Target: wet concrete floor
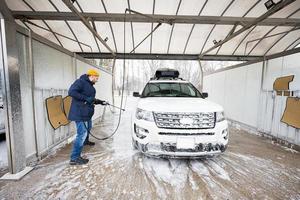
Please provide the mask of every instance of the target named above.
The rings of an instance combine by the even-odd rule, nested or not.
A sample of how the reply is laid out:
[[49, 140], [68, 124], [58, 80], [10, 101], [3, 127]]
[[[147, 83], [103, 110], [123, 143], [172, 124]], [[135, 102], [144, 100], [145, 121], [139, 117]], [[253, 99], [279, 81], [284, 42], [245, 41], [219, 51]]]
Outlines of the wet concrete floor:
[[[189, 160], [150, 158], [132, 149], [130, 133], [130, 117], [134, 102], [128, 98], [127, 103], [127, 110], [123, 116], [119, 130], [114, 138], [104, 141], [96, 141], [95, 147], [85, 147], [83, 154], [91, 160], [86, 166], [72, 166], [68, 165], [71, 145], [66, 146], [39, 163], [32, 172], [19, 181], [15, 182], [8, 182], [0, 181], [0, 199], [121, 199], [243, 199], [300, 199], [300, 154], [295, 151], [273, 143], [268, 139], [253, 135], [241, 130], [231, 127], [229, 147], [225, 153], [219, 156], [205, 159]], [[118, 115], [105, 117], [103, 122], [93, 128], [93, 133], [100, 137], [109, 134], [116, 125]]]

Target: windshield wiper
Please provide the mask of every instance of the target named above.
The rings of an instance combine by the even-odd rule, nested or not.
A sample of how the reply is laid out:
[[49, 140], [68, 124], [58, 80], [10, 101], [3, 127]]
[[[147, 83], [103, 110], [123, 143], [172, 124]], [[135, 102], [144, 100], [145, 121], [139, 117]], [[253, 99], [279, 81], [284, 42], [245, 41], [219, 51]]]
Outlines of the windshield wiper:
[[183, 94], [179, 94], [174, 97], [193, 97], [191, 95]]

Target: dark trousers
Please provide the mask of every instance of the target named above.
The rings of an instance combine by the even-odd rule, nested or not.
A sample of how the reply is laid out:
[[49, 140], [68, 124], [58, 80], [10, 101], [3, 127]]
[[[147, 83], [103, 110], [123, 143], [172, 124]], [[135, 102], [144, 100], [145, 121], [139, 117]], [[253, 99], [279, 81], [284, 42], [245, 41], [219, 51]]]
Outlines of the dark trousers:
[[73, 148], [71, 154], [71, 160], [76, 160], [79, 156], [80, 158], [81, 154], [84, 143], [87, 139], [89, 130], [91, 130], [92, 124], [91, 120], [87, 122], [79, 121], [77, 121], [76, 124], [77, 132], [75, 140], [73, 144]]

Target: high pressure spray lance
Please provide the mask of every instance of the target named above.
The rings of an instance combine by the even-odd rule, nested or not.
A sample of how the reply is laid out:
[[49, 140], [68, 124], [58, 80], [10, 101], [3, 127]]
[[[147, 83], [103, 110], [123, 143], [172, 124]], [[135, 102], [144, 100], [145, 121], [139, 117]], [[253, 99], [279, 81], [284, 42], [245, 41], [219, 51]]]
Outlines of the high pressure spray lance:
[[[116, 133], [118, 129], [120, 124], [121, 116], [122, 111], [125, 111], [125, 109], [112, 105], [109, 103], [108, 102], [97, 99], [94, 99], [93, 103], [94, 105], [98, 105], [101, 104], [101, 105], [113, 107], [119, 109], [120, 111], [118, 122], [118, 124], [116, 128], [111, 135], [101, 138], [98, 137], [93, 134], [88, 128], [86, 124], [87, 123], [83, 123], [86, 129], [91, 136], [98, 140], [105, 140], [110, 138]], [[123, 90], [122, 92], [121, 102], [121, 106], [122, 108], [123, 94]]]
[[106, 105], [119, 109], [123, 111], [125, 111], [125, 109], [118, 107], [108, 103], [108, 102], [97, 99], [95, 99], [93, 103], [95, 105], [102, 104], [100, 105], [105, 105], [106, 107]]

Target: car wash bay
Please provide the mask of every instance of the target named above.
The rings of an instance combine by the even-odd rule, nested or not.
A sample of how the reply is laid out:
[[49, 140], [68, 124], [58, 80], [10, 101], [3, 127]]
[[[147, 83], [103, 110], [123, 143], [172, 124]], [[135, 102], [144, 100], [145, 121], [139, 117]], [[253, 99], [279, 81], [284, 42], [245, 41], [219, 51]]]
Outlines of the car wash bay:
[[[300, 143], [299, 118], [297, 114], [300, 93], [299, 1], [285, 0], [267, 9], [262, 1], [254, 1], [228, 0], [221, 3], [214, 1], [195, 1], [179, 0], [175, 2], [153, 1], [99, 1], [99, 4], [76, 1], [45, 1], [39, 4], [31, 0], [15, 1], [1, 1], [1, 54], [0, 68], [4, 110], [6, 142], [4, 147], [7, 152], [7, 164], [0, 171], [5, 180], [0, 180], [0, 197], [6, 199], [24, 199], [28, 198], [41, 199], [98, 199], [280, 199], [300, 199], [300, 158], [298, 150]], [[115, 90], [116, 67], [123, 67], [121, 63], [125, 56], [126, 62], [130, 59], [147, 60], [193, 60], [199, 64], [199, 81], [198, 89], [209, 94], [208, 99], [223, 106], [230, 125], [230, 136], [228, 149], [224, 154], [211, 158], [184, 160], [148, 157], [131, 148], [131, 114], [135, 112], [135, 104], [138, 99], [126, 94], [125, 107], [119, 130], [113, 138], [102, 142], [96, 141], [95, 147], [87, 147], [83, 150], [90, 161], [86, 166], [69, 166], [69, 155], [75, 132], [74, 123], [67, 124], [54, 130], [48, 120], [45, 100], [50, 97], [57, 96], [64, 98], [71, 83], [89, 68], [95, 68], [101, 72], [100, 82], [96, 84], [97, 98], [106, 100], [119, 106], [121, 98]], [[92, 131], [99, 136], [105, 136], [112, 132], [117, 125], [118, 113], [112, 113], [109, 108], [98, 106], [93, 119], [95, 126]], [[204, 63], [209, 60], [244, 62], [214, 71], [203, 73], [205, 67]], [[100, 67], [96, 59], [112, 59], [108, 68]], [[127, 20], [125, 34], [125, 52], [124, 49], [124, 20]], [[130, 8], [132, 13], [123, 14], [126, 8]], [[138, 11], [152, 16], [144, 16], [133, 11]]]
[[[276, 144], [268, 139], [253, 135], [236, 127], [230, 127], [231, 138], [228, 151], [223, 155], [213, 158], [192, 160], [153, 158], [147, 157], [132, 149], [130, 133], [130, 114], [137, 99], [128, 97], [126, 105], [126, 111], [122, 120], [120, 130], [115, 137], [103, 142], [97, 142], [95, 146], [86, 148], [85, 153], [91, 161], [85, 166], [72, 166], [68, 164], [71, 145], [64, 147], [45, 159], [36, 166], [34, 170], [21, 180], [16, 182], [1, 182], [1, 197], [7, 198], [60, 199], [139, 199], [251, 199], [255, 198], [262, 199], [297, 199], [299, 195], [299, 153], [291, 149]], [[117, 123], [117, 117], [108, 114], [92, 131], [102, 136], [111, 131]]]

